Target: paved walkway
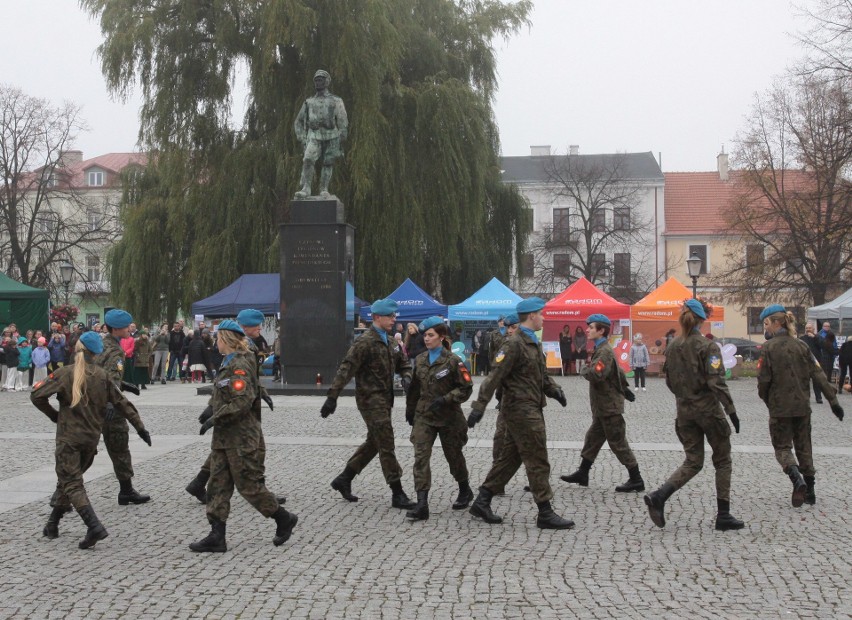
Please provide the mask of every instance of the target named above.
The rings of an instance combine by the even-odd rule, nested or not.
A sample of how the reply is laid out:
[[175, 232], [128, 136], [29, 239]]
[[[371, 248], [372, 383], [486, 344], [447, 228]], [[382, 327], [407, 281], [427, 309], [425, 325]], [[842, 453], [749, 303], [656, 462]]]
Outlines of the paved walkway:
[[[659, 530], [650, 523], [640, 494], [615, 494], [612, 488], [626, 477], [623, 469], [606, 449], [593, 467], [589, 488], [570, 487], [557, 477], [574, 470], [589, 417], [586, 383], [576, 377], [560, 378], [570, 401], [566, 410], [551, 402], [546, 411], [555, 509], [578, 522], [574, 531], [538, 531], [523, 469], [494, 507], [505, 523], [492, 527], [450, 508], [456, 489], [439, 449], [433, 455], [432, 517], [427, 522], [408, 523], [402, 511], [392, 509], [378, 463], [372, 464], [353, 484], [362, 501], [349, 505], [327, 486], [366, 434], [352, 398], [342, 398], [335, 416], [322, 421], [317, 397], [275, 397], [276, 411], [264, 413], [269, 487], [288, 496], [287, 506], [301, 517], [290, 543], [277, 548], [270, 543], [275, 527], [235, 496], [228, 528], [228, 553], [213, 556], [192, 554], [185, 546], [208, 531], [202, 506], [182, 490], [206, 456], [210, 438], [197, 436], [197, 416], [206, 404], [191, 386], [154, 386], [133, 399], [152, 434], [153, 448], [131, 437], [137, 488], [154, 498], [146, 505], [121, 507], [115, 501], [118, 488], [103, 448], [86, 480], [94, 508], [111, 535], [89, 552], [76, 549], [85, 527], [73, 513], [62, 521], [60, 538], [50, 542], [39, 534], [49, 511], [46, 500], [53, 488], [53, 424], [28, 403], [28, 395], [0, 393], [0, 618], [272, 618], [386, 618], [755, 617], [852, 617], [850, 501], [852, 450], [849, 421], [840, 424], [825, 406], [814, 405], [813, 431], [817, 465], [817, 506], [794, 509], [789, 505], [789, 482], [777, 465], [768, 439], [767, 416], [752, 379], [730, 384], [743, 424], [742, 434], [731, 436], [735, 449], [732, 511], [748, 523], [744, 531], [719, 533], [712, 529], [715, 504], [711, 463], [667, 504], [667, 527]], [[674, 433], [674, 402], [660, 380], [650, 380], [648, 391], [627, 407], [628, 434], [649, 486], [658, 486], [683, 458]], [[472, 431], [466, 452], [474, 486], [482, 481], [489, 466], [495, 412], [490, 408], [483, 423]], [[411, 450], [401, 402], [395, 409], [398, 458], [404, 467], [404, 487], [413, 495]], [[852, 397], [841, 400], [852, 416]]]

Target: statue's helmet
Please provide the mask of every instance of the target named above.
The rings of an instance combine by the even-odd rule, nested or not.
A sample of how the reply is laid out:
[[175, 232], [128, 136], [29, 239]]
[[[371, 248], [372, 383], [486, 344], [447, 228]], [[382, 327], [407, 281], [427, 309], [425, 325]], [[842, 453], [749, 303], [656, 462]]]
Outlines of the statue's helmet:
[[314, 80], [318, 77], [323, 77], [330, 82], [331, 80], [330, 74], [326, 71], [321, 69], [316, 71], [314, 75]]

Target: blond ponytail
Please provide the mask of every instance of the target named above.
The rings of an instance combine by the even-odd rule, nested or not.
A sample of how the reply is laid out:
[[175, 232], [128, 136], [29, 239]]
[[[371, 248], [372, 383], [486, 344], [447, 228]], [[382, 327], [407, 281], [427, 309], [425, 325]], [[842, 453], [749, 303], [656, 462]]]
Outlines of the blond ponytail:
[[797, 337], [797, 332], [796, 321], [795, 317], [792, 312], [788, 311], [786, 313], [786, 328], [790, 336]]
[[86, 391], [86, 373], [87, 367], [84, 352], [88, 350], [85, 347], [82, 342], [78, 341], [75, 347], [74, 367], [71, 408], [76, 407], [81, 401], [88, 402]]

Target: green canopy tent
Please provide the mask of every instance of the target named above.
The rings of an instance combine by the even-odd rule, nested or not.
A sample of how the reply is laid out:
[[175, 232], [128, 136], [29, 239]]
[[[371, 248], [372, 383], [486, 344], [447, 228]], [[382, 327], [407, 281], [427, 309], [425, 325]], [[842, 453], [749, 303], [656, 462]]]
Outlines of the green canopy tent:
[[4, 274], [0, 272], [0, 330], [12, 322], [16, 325], [20, 333], [24, 333], [27, 329], [41, 330], [47, 333], [49, 326], [49, 312], [50, 304], [48, 291], [28, 286], [13, 280]]

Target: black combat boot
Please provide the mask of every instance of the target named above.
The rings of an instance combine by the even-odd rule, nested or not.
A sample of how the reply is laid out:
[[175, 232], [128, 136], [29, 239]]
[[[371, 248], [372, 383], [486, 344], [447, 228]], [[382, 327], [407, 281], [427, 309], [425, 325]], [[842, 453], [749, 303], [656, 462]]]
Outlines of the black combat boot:
[[50, 539], [54, 539], [59, 536], [58, 525], [59, 527], [59, 522], [67, 511], [66, 509], [62, 508], [53, 507], [48, 520], [43, 530], [43, 535]]
[[572, 520], [562, 518], [554, 512], [549, 501], [545, 501], [537, 504], [539, 511], [536, 524], [539, 529], [553, 529], [560, 530], [573, 528], [575, 524]]
[[195, 552], [225, 552], [227, 549], [225, 537], [226, 533], [226, 523], [211, 518], [211, 531], [206, 537], [189, 545], [190, 549]]
[[201, 470], [197, 475], [184, 489], [191, 495], [195, 497], [203, 504], [207, 503], [206, 485], [210, 476], [210, 472], [208, 471]]
[[666, 482], [657, 490], [649, 494], [644, 496], [644, 501], [648, 508], [650, 517], [654, 524], [661, 528], [665, 526], [664, 509], [664, 505], [667, 499], [674, 493], [675, 489], [671, 483]]
[[787, 474], [793, 485], [793, 490], [791, 498], [792, 506], [795, 507], [800, 507], [804, 502], [807, 489], [807, 485], [800, 472], [798, 466], [793, 465], [788, 467]]
[[81, 549], [87, 549], [93, 547], [99, 541], [108, 537], [108, 532], [98, 519], [90, 504], [78, 509], [78, 513], [88, 528], [85, 537], [79, 542], [78, 547]]
[[390, 487], [392, 491], [392, 507], [402, 509], [411, 509], [417, 504], [409, 498], [405, 493], [399, 480], [395, 482], [390, 484]]
[[744, 528], [744, 522], [736, 518], [730, 514], [730, 504], [728, 500], [717, 500], [718, 511], [715, 523], [715, 530], [723, 531], [730, 530], [736, 530]]
[[616, 487], [614, 491], [621, 492], [639, 492], [645, 490], [645, 485], [640, 473], [638, 465], [628, 468], [629, 479], [624, 483]]
[[570, 483], [576, 483], [584, 487], [588, 487], [589, 483], [589, 472], [593, 462], [582, 457], [581, 462], [578, 470], [571, 474], [560, 476], [563, 481]]
[[804, 476], [805, 483], [807, 488], [804, 502], [810, 505], [815, 505], [816, 501], [815, 490], [815, 476]]
[[140, 504], [148, 502], [151, 496], [138, 493], [133, 487], [131, 480], [119, 480], [120, 486], [120, 491], [118, 497], [118, 501], [119, 505], [126, 505], [130, 503], [135, 504]]
[[497, 524], [502, 523], [502, 517], [494, 514], [490, 503], [493, 496], [493, 493], [484, 487], [480, 487], [478, 495], [474, 501], [469, 511], [471, 514], [480, 518], [487, 523], [492, 524]]
[[428, 520], [429, 516], [428, 497], [428, 491], [417, 491], [417, 503], [414, 508], [406, 513], [406, 517], [413, 520]]
[[294, 527], [298, 521], [298, 517], [293, 513], [286, 511], [283, 507], [279, 506], [278, 510], [272, 516], [277, 523], [275, 536], [273, 542], [275, 546], [280, 546], [289, 540], [291, 536]]
[[359, 498], [351, 493], [351, 483], [356, 474], [354, 470], [347, 466], [340, 475], [337, 476], [331, 483], [331, 487], [340, 493], [343, 498], [350, 502], [357, 502]]
[[473, 500], [474, 498], [473, 492], [467, 480], [463, 482], [459, 482], [459, 493], [455, 501], [452, 506], [452, 510], [461, 510], [467, 508]]

